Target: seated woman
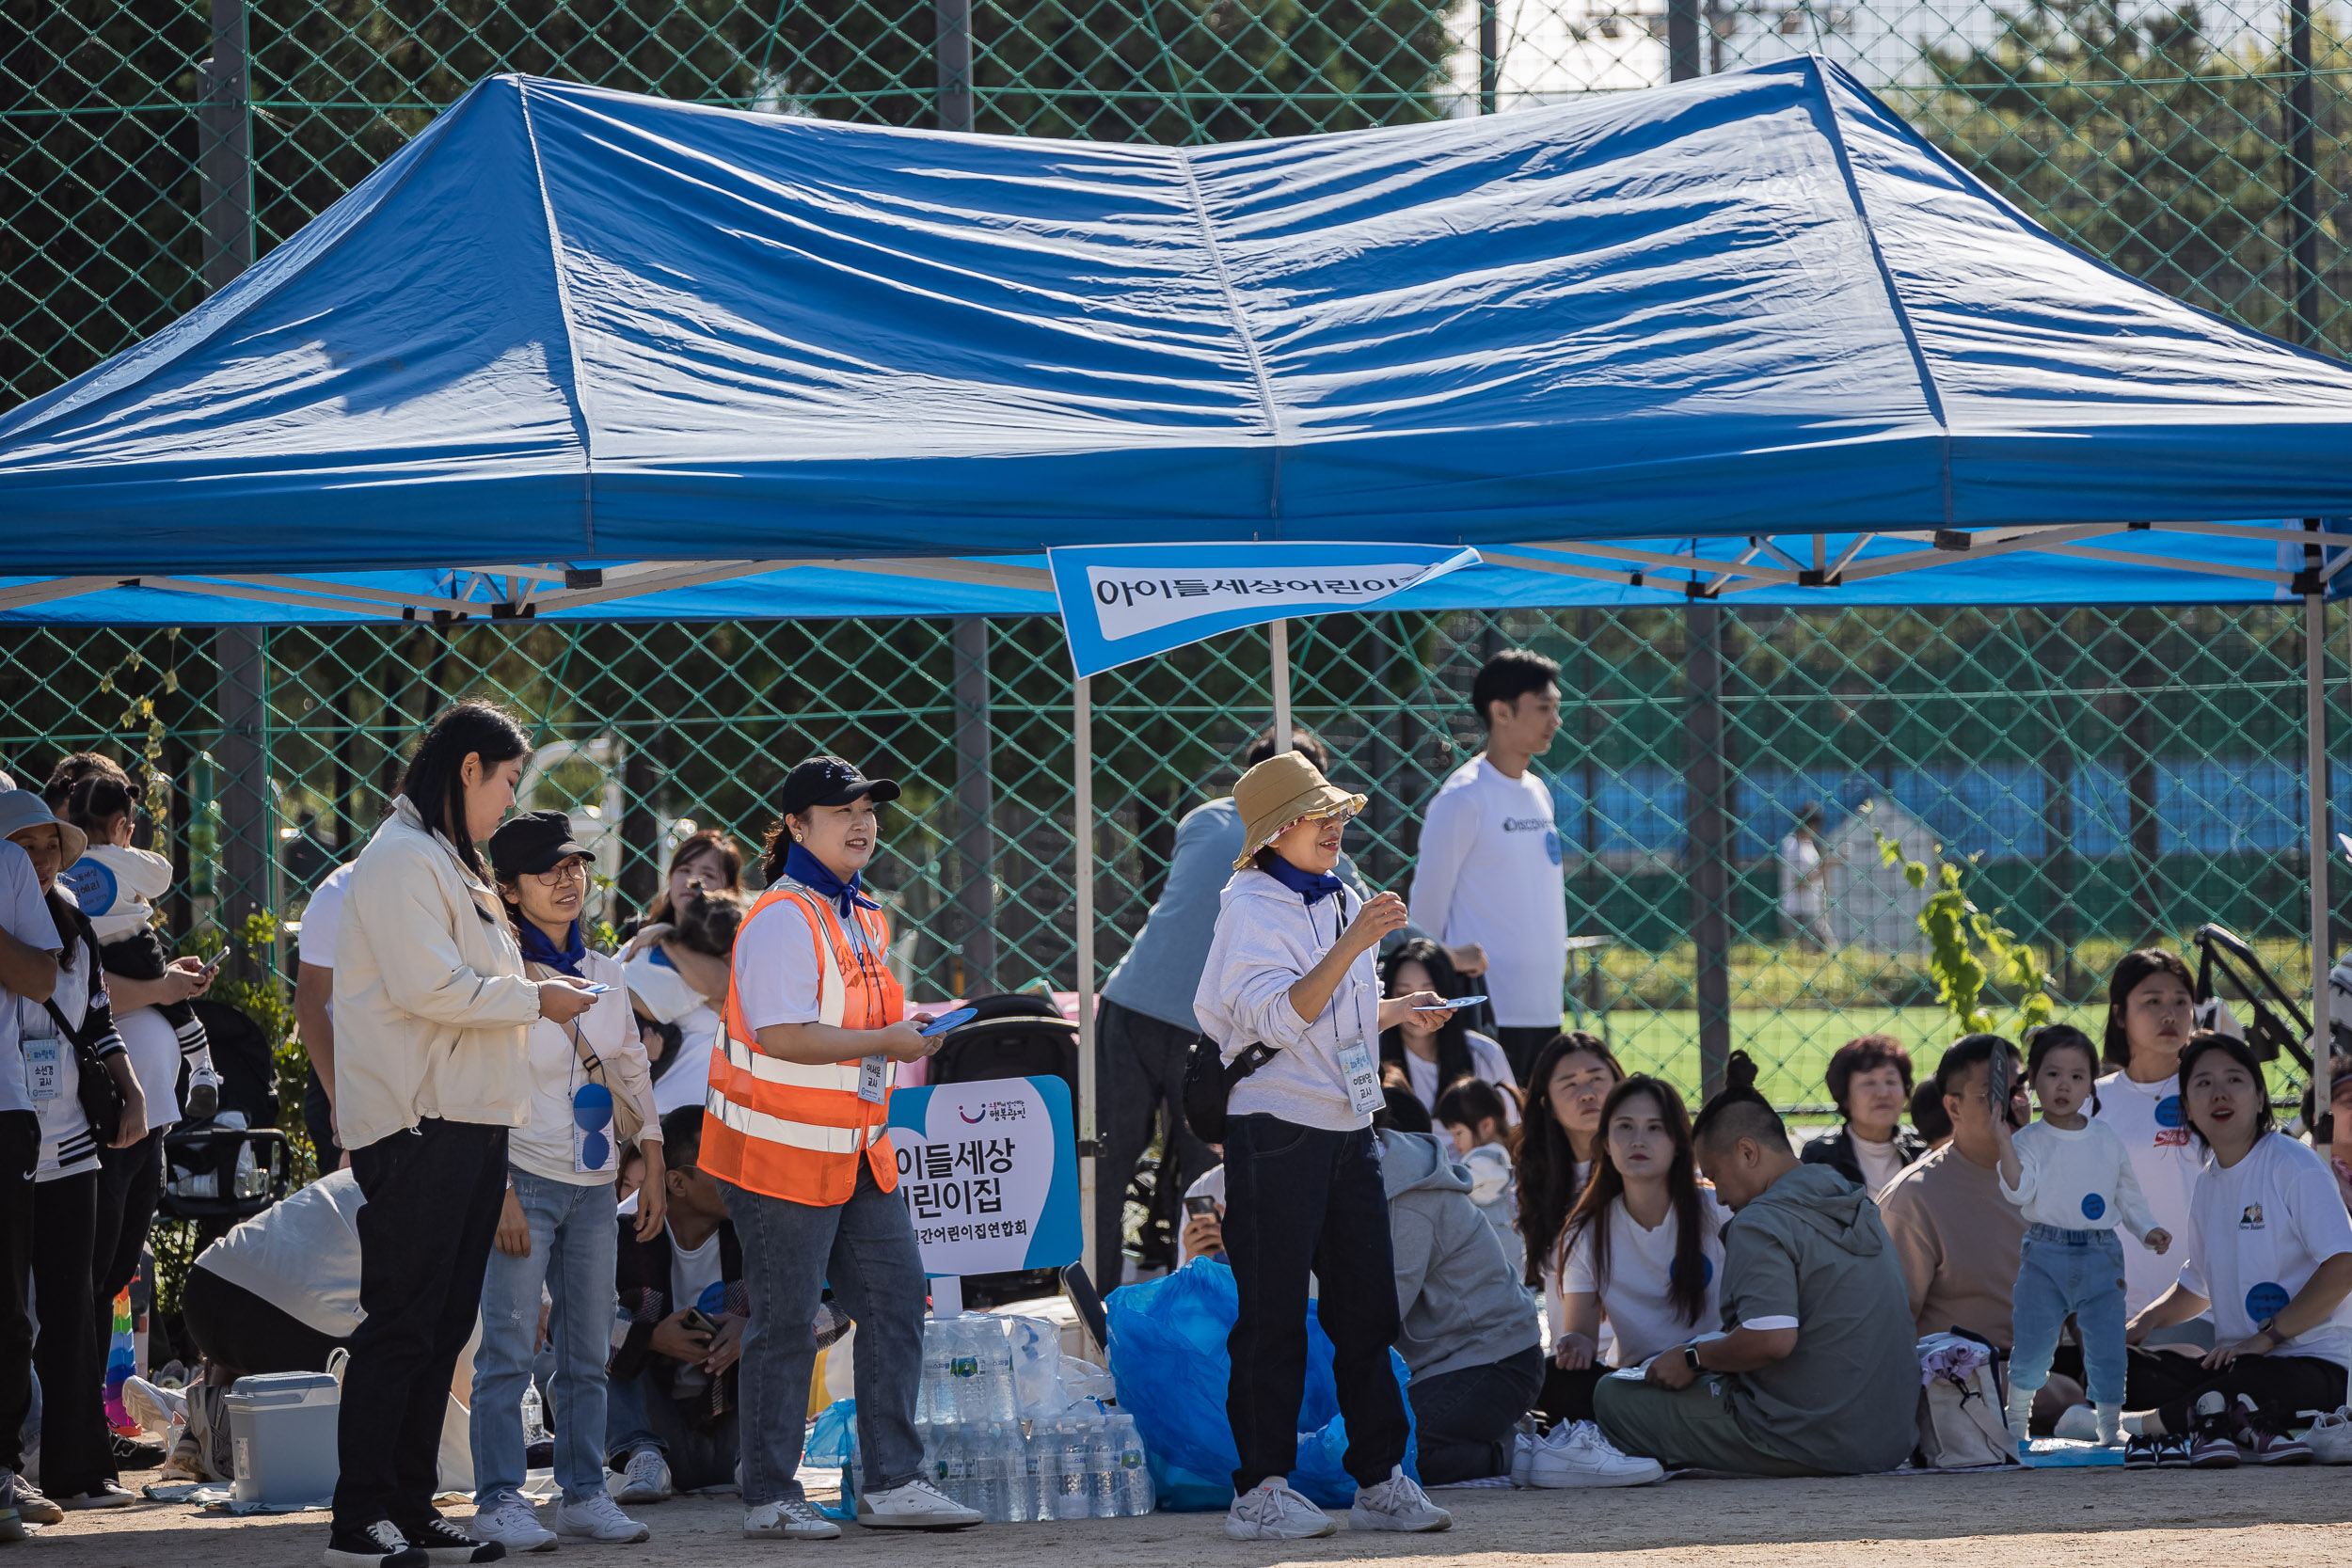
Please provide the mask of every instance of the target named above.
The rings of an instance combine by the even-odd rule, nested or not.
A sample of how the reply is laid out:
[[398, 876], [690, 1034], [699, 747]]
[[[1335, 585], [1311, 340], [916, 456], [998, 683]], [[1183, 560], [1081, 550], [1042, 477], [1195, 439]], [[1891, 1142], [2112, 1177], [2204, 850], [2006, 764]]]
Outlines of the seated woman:
[[1593, 1169], [1601, 1137], [1602, 1110], [1610, 1093], [1626, 1076], [1605, 1041], [1584, 1031], [1571, 1031], [1556, 1037], [1539, 1052], [1533, 1066], [1517, 1155], [1518, 1217], [1527, 1262], [1526, 1284], [1544, 1290], [1549, 1339], [1556, 1339], [1565, 1329], [1558, 1272], [1563, 1229]]
[[1843, 1119], [1841, 1127], [1810, 1139], [1800, 1154], [1803, 1163], [1827, 1164], [1871, 1194], [1881, 1192], [1903, 1168], [1929, 1151], [1928, 1141], [1900, 1124], [1914, 1090], [1913, 1066], [1907, 1051], [1890, 1036], [1873, 1033], [1851, 1039], [1834, 1053], [1825, 1071], [1825, 1085]]
[[[2310, 1463], [2312, 1450], [2286, 1433], [2301, 1410], [2335, 1410], [2343, 1402], [2352, 1360], [2352, 1225], [2332, 1172], [2318, 1153], [2276, 1130], [2260, 1066], [2245, 1042], [2208, 1031], [2193, 1036], [2180, 1053], [2179, 1086], [2185, 1119], [2210, 1157], [2190, 1197], [2193, 1248], [2175, 1284], [2130, 1322], [2130, 1400], [2154, 1408], [2125, 1414], [2127, 1467], [2185, 1463], [2198, 1467]], [[2144, 1348], [2150, 1331], [2185, 1322], [2211, 1308], [2216, 1325], [2216, 1347], [2201, 1356], [2183, 1347]]]
[[[1636, 1075], [1614, 1087], [1603, 1107], [1601, 1154], [1563, 1233], [1559, 1275], [1565, 1323], [1555, 1341], [1538, 1408], [1551, 1422], [1591, 1420], [1594, 1387], [1609, 1369], [1598, 1342], [1604, 1322], [1613, 1334], [1615, 1365], [1631, 1367], [1721, 1326], [1716, 1286], [1724, 1254], [1722, 1229], [1730, 1212], [1698, 1179], [1689, 1117], [1677, 1092], [1662, 1080]], [[1539, 1453], [1534, 1484], [1545, 1485]]]
[[[1466, 1026], [1467, 1012], [1429, 1013], [1406, 1012], [1395, 1026], [1382, 1031], [1379, 1042], [1381, 1063], [1402, 1068], [1408, 1087], [1425, 1112], [1433, 1112], [1442, 1091], [1468, 1076], [1511, 1092], [1518, 1085], [1501, 1045]], [[1424, 937], [1405, 941], [1382, 958], [1380, 969], [1383, 995], [1391, 999], [1425, 991], [1449, 1000], [1469, 994], [1470, 983], [1463, 980], [1441, 946]], [[1518, 1110], [1515, 1102], [1508, 1107], [1508, 1125], [1518, 1125]]]

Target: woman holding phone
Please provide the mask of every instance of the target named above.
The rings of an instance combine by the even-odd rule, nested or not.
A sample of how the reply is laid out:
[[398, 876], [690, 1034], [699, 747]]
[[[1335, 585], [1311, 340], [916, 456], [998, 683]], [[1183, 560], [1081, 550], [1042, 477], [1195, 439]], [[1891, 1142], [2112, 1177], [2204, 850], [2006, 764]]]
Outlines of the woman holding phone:
[[1222, 896], [1212, 950], [1193, 1004], [1203, 1032], [1240, 1077], [1231, 1089], [1225, 1135], [1226, 1208], [1222, 1237], [1239, 1292], [1227, 1407], [1240, 1458], [1225, 1531], [1236, 1539], [1293, 1539], [1331, 1534], [1337, 1524], [1285, 1481], [1295, 1463], [1308, 1346], [1305, 1320], [1309, 1271], [1320, 1280], [1319, 1320], [1334, 1344], [1334, 1370], [1350, 1441], [1344, 1465], [1359, 1485], [1349, 1521], [1356, 1529], [1442, 1530], [1453, 1522], [1401, 1468], [1409, 1429], [1389, 1356], [1400, 1324], [1384, 1184], [1372, 1113], [1385, 1106], [1378, 1062], [1378, 1036], [1413, 1011], [1446, 1000], [1427, 991], [1383, 1000], [1373, 957], [1382, 938], [1406, 924], [1405, 902], [1391, 892], [1360, 900], [1334, 873], [1345, 829], [1365, 800], [1331, 785], [1311, 761], [1294, 751], [1269, 757], [1242, 775], [1233, 799], [1246, 826], [1243, 848]]

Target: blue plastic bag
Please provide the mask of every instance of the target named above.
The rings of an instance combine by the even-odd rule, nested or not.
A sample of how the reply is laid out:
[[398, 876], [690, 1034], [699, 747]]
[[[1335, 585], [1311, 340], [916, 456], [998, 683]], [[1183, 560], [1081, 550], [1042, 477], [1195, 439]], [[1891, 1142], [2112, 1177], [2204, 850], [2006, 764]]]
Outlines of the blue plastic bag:
[[[1106, 1300], [1109, 1333], [1108, 1359], [1121, 1410], [1134, 1414], [1164, 1507], [1183, 1511], [1223, 1509], [1232, 1499], [1232, 1473], [1240, 1461], [1225, 1411], [1230, 1367], [1227, 1341], [1237, 1317], [1237, 1290], [1229, 1266], [1202, 1258], [1164, 1278], [1118, 1289]], [[1332, 1370], [1333, 1351], [1310, 1302], [1308, 1315], [1309, 1350], [1297, 1462], [1290, 1485], [1326, 1508], [1352, 1505], [1357, 1484], [1341, 1465], [1347, 1443]], [[1390, 1359], [1402, 1393], [1409, 1373], [1393, 1349]], [[1409, 1439], [1404, 1467], [1418, 1480], [1416, 1447]]]
[[832, 1507], [818, 1506], [818, 1511], [837, 1520], [855, 1520], [855, 1498], [863, 1479], [854, 1475], [850, 1467], [856, 1420], [856, 1402], [852, 1397], [834, 1401], [811, 1424], [803, 1443], [803, 1465], [823, 1468], [838, 1468], [842, 1471], [841, 1500]]

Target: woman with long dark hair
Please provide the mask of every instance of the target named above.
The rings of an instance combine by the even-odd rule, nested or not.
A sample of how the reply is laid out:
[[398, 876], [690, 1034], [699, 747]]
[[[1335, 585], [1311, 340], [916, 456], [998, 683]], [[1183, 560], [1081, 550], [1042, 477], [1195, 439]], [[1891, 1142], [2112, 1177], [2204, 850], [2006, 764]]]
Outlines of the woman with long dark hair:
[[[1384, 1067], [1394, 1065], [1405, 1072], [1407, 1086], [1425, 1110], [1433, 1111], [1441, 1094], [1468, 1076], [1507, 1090], [1518, 1087], [1505, 1054], [1498, 1042], [1467, 1028], [1468, 1010], [1430, 1014], [1411, 1012], [1380, 1034], [1380, 1058]], [[1420, 937], [1404, 942], [1383, 958], [1379, 966], [1383, 995], [1391, 998], [1426, 992], [1450, 1000], [1467, 994], [1466, 985], [1440, 944]], [[1516, 1103], [1507, 1108], [1511, 1124], [1518, 1120]]]
[[[1698, 1179], [1689, 1116], [1678, 1093], [1665, 1081], [1645, 1075], [1625, 1079], [1610, 1093], [1602, 1110], [1602, 1139], [1591, 1177], [1568, 1217], [1549, 1274], [1558, 1278], [1565, 1322], [1554, 1343], [1540, 1407], [1552, 1420], [1590, 1420], [1593, 1386], [1610, 1365], [1632, 1366], [1717, 1326], [1716, 1282], [1723, 1254], [1722, 1228], [1730, 1212]], [[1604, 1323], [1614, 1343], [1606, 1359], [1600, 1342]]]
[[[2131, 951], [2119, 960], [2111, 976], [2102, 1053], [2108, 1073], [2097, 1081], [2092, 1115], [2117, 1131], [2133, 1161], [2135, 1178], [2156, 1220], [2180, 1244], [2168, 1259], [2136, 1246], [2124, 1249], [2125, 1310], [2136, 1314], [2169, 1290], [2178, 1274], [2178, 1258], [2199, 1256], [2201, 1241], [2190, 1227], [2192, 1196], [2204, 1162], [2183, 1112], [2178, 1075], [2180, 1057], [2195, 1028], [2192, 975], [2183, 958], [2169, 951], [2153, 948]], [[2210, 1325], [2202, 1321], [2158, 1338], [2204, 1344]]]
[[363, 1313], [342, 1385], [340, 1466], [326, 1568], [411, 1568], [497, 1560], [504, 1548], [477, 1541], [439, 1516], [433, 1506], [441, 1431], [455, 1362], [471, 1334], [507, 1187], [508, 1130], [530, 1119], [527, 1031], [541, 1018], [566, 1025], [593, 1006], [585, 982], [564, 974], [532, 982], [479, 849], [512, 809], [530, 743], [515, 719], [487, 703], [468, 700], [437, 718], [409, 764], [391, 812], [354, 864], [335, 952], [336, 1131], [366, 1201], [358, 1215]]
[[1565, 1329], [1565, 1312], [1558, 1296], [1557, 1253], [1566, 1220], [1592, 1170], [1601, 1137], [1601, 1112], [1610, 1091], [1627, 1076], [1604, 1040], [1584, 1031], [1571, 1031], [1556, 1037], [1539, 1052], [1533, 1066], [1518, 1150], [1518, 1229], [1526, 1246], [1526, 1284], [1544, 1288], [1549, 1326], [1554, 1339]]

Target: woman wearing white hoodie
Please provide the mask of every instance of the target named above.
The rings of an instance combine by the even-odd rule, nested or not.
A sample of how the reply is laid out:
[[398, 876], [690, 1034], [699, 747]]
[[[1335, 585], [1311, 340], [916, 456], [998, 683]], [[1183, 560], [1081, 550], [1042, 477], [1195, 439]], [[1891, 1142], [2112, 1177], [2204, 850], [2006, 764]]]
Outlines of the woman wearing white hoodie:
[[1359, 1487], [1349, 1519], [1358, 1529], [1437, 1530], [1452, 1522], [1401, 1469], [1409, 1428], [1388, 1357], [1400, 1328], [1379, 1150], [1370, 1114], [1383, 1105], [1377, 1037], [1411, 1008], [1439, 1002], [1432, 992], [1382, 1000], [1373, 955], [1383, 937], [1406, 925], [1406, 905], [1392, 893], [1362, 901], [1334, 875], [1345, 827], [1365, 801], [1328, 784], [1313, 765], [1294, 751], [1250, 768], [1234, 789], [1246, 833], [1235, 875], [1223, 891], [1213, 945], [1193, 1006], [1205, 1037], [1218, 1044], [1231, 1085], [1224, 1141], [1227, 1203], [1222, 1234], [1239, 1293], [1227, 1405], [1240, 1459], [1226, 1533], [1239, 1539], [1293, 1539], [1331, 1533], [1336, 1523], [1289, 1486], [1304, 1386], [1309, 1272], [1320, 1281], [1319, 1318], [1334, 1347], [1334, 1373], [1350, 1438], [1344, 1465]]

